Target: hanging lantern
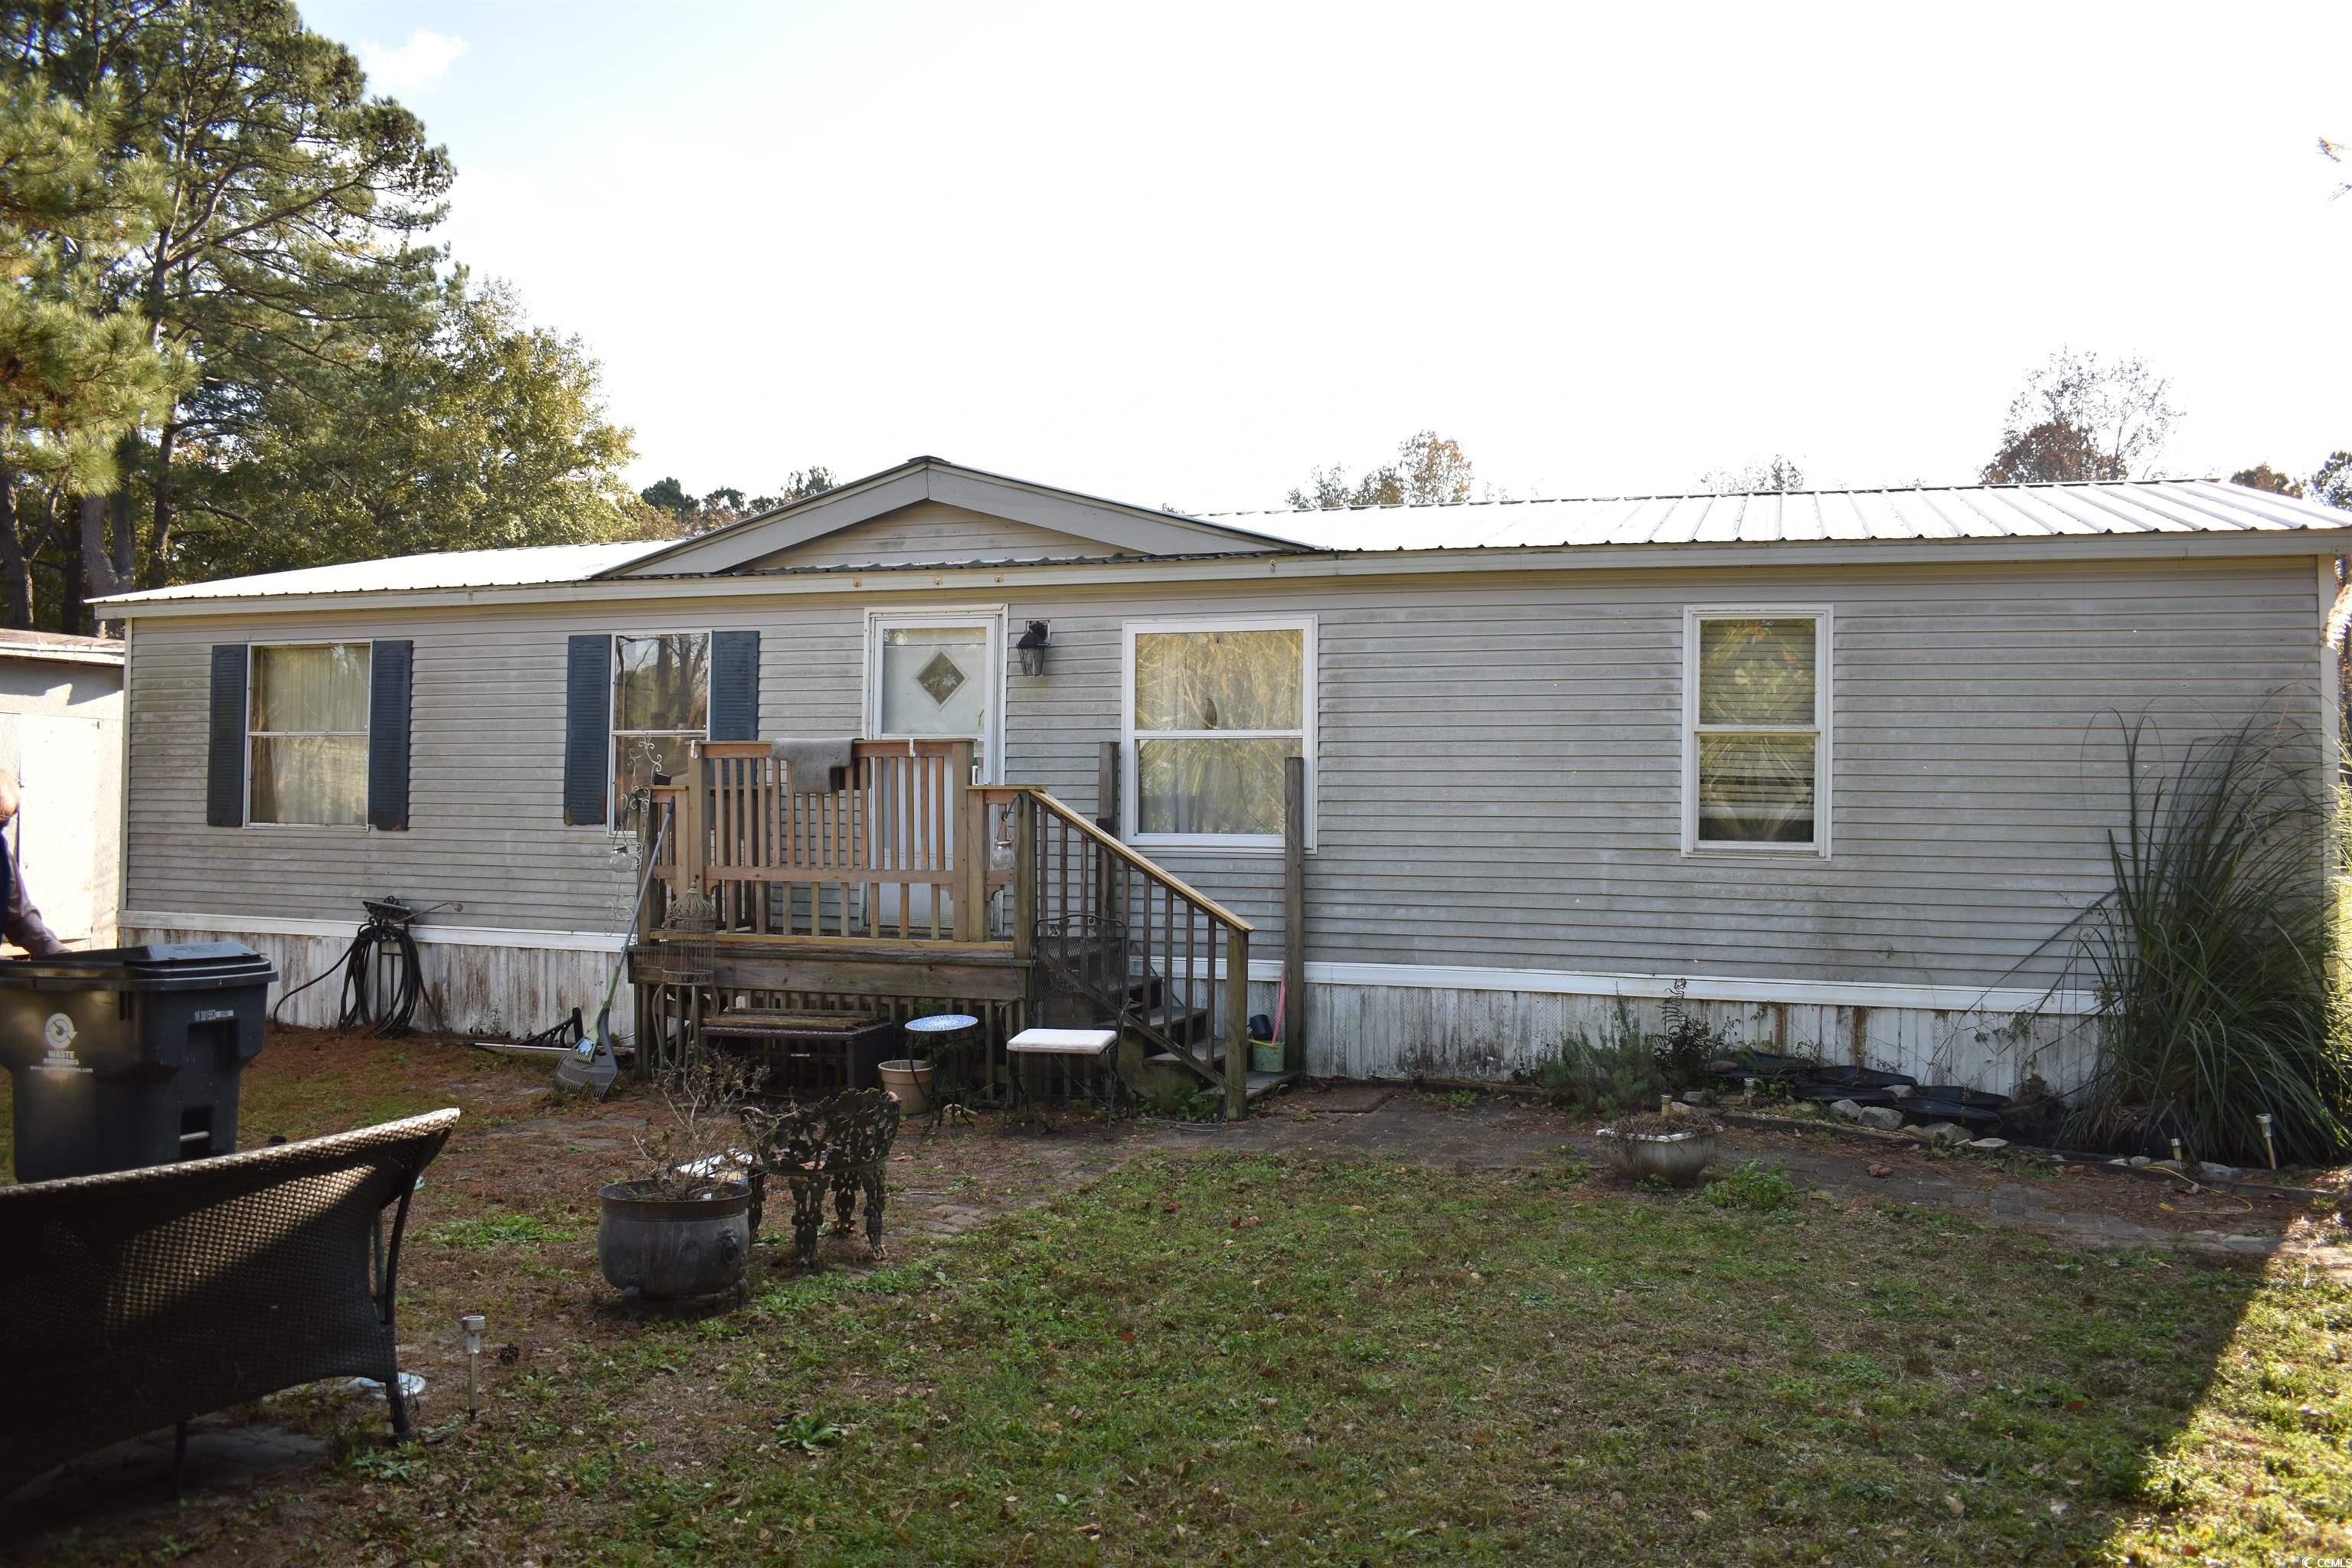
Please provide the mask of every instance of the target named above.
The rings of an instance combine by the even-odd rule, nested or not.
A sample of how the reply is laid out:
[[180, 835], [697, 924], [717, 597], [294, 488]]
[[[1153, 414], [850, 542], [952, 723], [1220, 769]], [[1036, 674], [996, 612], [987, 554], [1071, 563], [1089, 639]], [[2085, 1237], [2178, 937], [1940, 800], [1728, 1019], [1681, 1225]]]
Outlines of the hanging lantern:
[[1050, 636], [1048, 624], [1041, 620], [1028, 622], [1024, 631], [1016, 643], [1024, 676], [1037, 677], [1044, 673]]

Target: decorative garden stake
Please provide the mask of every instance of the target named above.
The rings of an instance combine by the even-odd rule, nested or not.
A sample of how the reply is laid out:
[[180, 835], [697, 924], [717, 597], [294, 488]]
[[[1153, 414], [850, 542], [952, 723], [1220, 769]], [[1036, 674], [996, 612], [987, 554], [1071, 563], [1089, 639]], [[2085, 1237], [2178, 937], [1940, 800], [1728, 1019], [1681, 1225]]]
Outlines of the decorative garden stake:
[[2265, 1147], [2269, 1168], [2275, 1171], [2277, 1167], [2274, 1143], [2273, 1138], [2273, 1118], [2271, 1113], [2263, 1112], [2256, 1115]]
[[465, 1347], [467, 1359], [467, 1412], [469, 1420], [475, 1418], [478, 1414], [479, 1357], [482, 1346], [486, 1318], [481, 1314], [467, 1314], [460, 1319], [465, 1336]]

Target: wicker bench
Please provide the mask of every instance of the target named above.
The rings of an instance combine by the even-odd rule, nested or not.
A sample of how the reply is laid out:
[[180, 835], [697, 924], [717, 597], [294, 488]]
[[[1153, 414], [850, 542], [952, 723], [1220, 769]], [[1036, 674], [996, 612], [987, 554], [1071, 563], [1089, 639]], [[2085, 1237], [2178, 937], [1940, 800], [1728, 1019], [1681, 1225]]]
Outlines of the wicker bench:
[[400, 1244], [411, 1194], [460, 1115], [450, 1109], [353, 1131], [176, 1164], [0, 1188], [0, 1342], [10, 1347], [9, 1415], [0, 1422], [0, 1497], [64, 1461], [109, 1444], [298, 1384], [336, 1375], [365, 1375], [385, 1385], [394, 1433], [409, 1432], [395, 1357], [394, 1296]]

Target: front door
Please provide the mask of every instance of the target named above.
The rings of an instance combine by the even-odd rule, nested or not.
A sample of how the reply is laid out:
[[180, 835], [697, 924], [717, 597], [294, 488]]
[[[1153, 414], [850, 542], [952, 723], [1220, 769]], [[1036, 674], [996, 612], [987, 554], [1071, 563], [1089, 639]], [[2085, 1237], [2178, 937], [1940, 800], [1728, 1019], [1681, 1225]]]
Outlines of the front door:
[[[973, 742], [974, 783], [1002, 779], [1003, 621], [998, 614], [874, 614], [868, 626], [866, 734], [874, 740], [969, 740]], [[874, 853], [877, 865], [901, 863], [901, 850], [916, 863], [936, 863], [929, 837], [936, 831], [930, 815], [922, 813], [905, 823], [886, 813], [875, 824]], [[884, 883], [879, 918], [885, 927], [929, 929], [932, 911], [929, 887], [911, 888], [902, 910], [898, 887]], [[946, 815], [944, 860], [954, 862], [956, 825], [951, 813]]]
[[1001, 780], [1002, 705], [1003, 678], [1003, 620], [1000, 615], [876, 614], [869, 620], [866, 734], [872, 739], [971, 739], [979, 783]]

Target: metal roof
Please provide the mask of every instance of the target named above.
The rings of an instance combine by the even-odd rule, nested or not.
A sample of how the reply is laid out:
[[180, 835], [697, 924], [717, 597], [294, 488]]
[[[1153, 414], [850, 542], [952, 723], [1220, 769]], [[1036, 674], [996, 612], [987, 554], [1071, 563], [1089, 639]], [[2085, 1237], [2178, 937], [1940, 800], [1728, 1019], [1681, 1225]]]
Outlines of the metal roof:
[[1316, 550], [1347, 552], [1778, 543], [1833, 541], [1869, 542], [2352, 529], [2352, 512], [2211, 479], [2016, 485], [1485, 501], [1222, 514]]
[[490, 549], [414, 554], [171, 586], [95, 600], [101, 606], [188, 600], [513, 586], [575, 583], [673, 544], [676, 541], [656, 540], [620, 542]]
[[[2213, 479], [2170, 479], [2024, 486], [1982, 486], [1516, 500], [1193, 515], [1262, 536], [1266, 549], [1216, 552], [1212, 556], [1115, 556], [1121, 563], [1263, 556], [1294, 551], [1339, 554], [1443, 552], [1916, 542], [2352, 531], [2352, 512]], [[159, 603], [579, 584], [677, 545], [674, 540], [418, 554], [174, 586], [94, 601], [128, 609]], [[767, 569], [757, 575], [800, 575], [991, 566], [1007, 569], [1105, 563], [1102, 560], [1041, 562], [987, 557]]]
[[124, 658], [124, 644], [116, 639], [29, 629], [0, 628], [0, 657], [47, 661], [121, 665]]

